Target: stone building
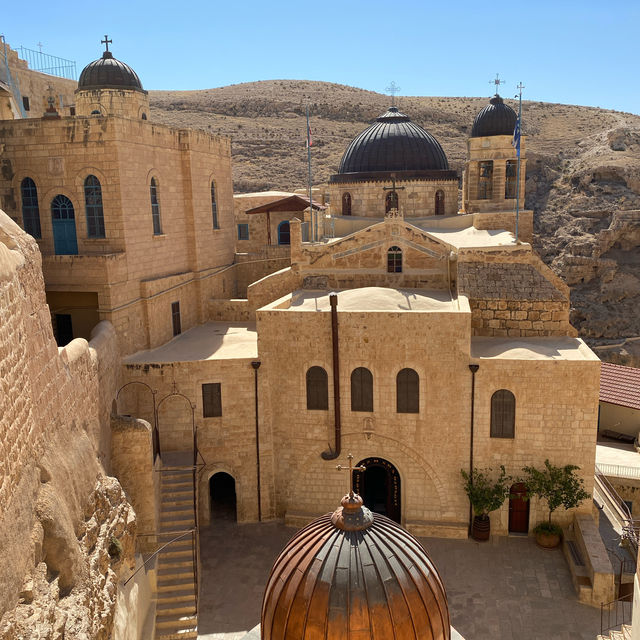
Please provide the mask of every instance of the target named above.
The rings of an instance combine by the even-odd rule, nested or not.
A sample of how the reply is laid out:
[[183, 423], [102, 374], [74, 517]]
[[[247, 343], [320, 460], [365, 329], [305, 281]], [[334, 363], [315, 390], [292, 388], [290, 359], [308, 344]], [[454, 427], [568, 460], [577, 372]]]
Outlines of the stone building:
[[[278, 518], [297, 527], [334, 508], [343, 482], [334, 472], [340, 452], [352, 452], [362, 470], [353, 479], [368, 508], [393, 519], [417, 535], [466, 537], [469, 524], [469, 507], [459, 470], [503, 466], [515, 477], [524, 465], [577, 464], [588, 492], [593, 485], [600, 363], [569, 323], [569, 290], [532, 250], [533, 212], [514, 210], [514, 188], [524, 195], [524, 141], [519, 185], [513, 185], [507, 107], [496, 98], [476, 119], [464, 173], [461, 211], [457, 179], [439, 142], [393, 107], [350, 144], [330, 184], [332, 213], [290, 192], [232, 197], [230, 139], [191, 130], [178, 130], [149, 121], [148, 96], [135, 72], [107, 51], [83, 70], [75, 96], [75, 116], [64, 115], [49, 101], [46, 117], [1, 121], [1, 206], [32, 238], [3, 217], [0, 278], [11, 279], [21, 253], [29, 254], [29, 272], [39, 283], [37, 306], [24, 303], [20, 317], [26, 328], [6, 323], [25, 345], [46, 346], [47, 368], [65, 383], [58, 389], [32, 367], [33, 389], [20, 372], [7, 374], [19, 399], [12, 410], [38, 405], [36, 392], [50, 397], [55, 407], [42, 420], [62, 421], [66, 434], [80, 425], [89, 433], [96, 458], [91, 480], [108, 471], [119, 479], [128, 499], [114, 498], [123, 513], [132, 504], [138, 517], [137, 550], [152, 549], [179, 530], [189, 536], [158, 556], [156, 636], [195, 637], [197, 526], [207, 523], [222, 494], [233, 504], [239, 523]], [[528, 533], [544, 516], [543, 506], [516, 495], [491, 515], [493, 534]], [[33, 502], [38, 478], [46, 484], [35, 444], [20, 455], [31, 482], [24, 495]], [[22, 576], [29, 574], [31, 556], [11, 572], [10, 586], [0, 594], [4, 612], [16, 606]], [[82, 501], [92, 499], [86, 480], [65, 527], [77, 527]], [[4, 313], [16, 296], [28, 299], [25, 284], [8, 293], [0, 309]], [[0, 361], [7, 370], [27, 358], [4, 351]], [[61, 408], [75, 389], [81, 396], [63, 421]], [[13, 439], [3, 449], [3, 466], [12, 472]], [[31, 434], [31, 418], [5, 414]], [[138, 596], [119, 591], [125, 614]], [[592, 507], [586, 501], [574, 512], [587, 519]], [[182, 587], [178, 607], [171, 589], [177, 579]], [[558, 520], [568, 525], [575, 513], [558, 513]], [[148, 593], [151, 581], [139, 580], [140, 594]], [[12, 512], [11, 495], [0, 494]], [[305, 477], [304, 496], [296, 489]], [[13, 348], [17, 340], [0, 335]], [[55, 354], [54, 333], [62, 350]]]

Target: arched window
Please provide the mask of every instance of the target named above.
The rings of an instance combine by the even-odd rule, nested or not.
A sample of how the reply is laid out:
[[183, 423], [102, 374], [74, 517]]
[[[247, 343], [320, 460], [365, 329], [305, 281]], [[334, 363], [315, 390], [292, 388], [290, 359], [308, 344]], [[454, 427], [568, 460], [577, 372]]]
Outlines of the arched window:
[[398, 209], [398, 195], [396, 191], [391, 191], [386, 195], [385, 202], [385, 212], [388, 213], [392, 209]]
[[215, 184], [212, 180], [211, 185], [211, 200], [213, 223], [213, 229], [218, 229], [220, 228], [218, 220], [217, 204], [215, 188]]
[[492, 199], [493, 172], [493, 161], [483, 161], [479, 163], [478, 188], [478, 199]]
[[324, 368], [317, 366], [313, 366], [307, 370], [306, 377], [306, 384], [307, 410], [328, 410], [328, 375]]
[[393, 246], [388, 249], [387, 258], [387, 272], [392, 273], [402, 273], [402, 251], [398, 246]]
[[89, 238], [105, 238], [105, 227], [104, 223], [101, 187], [99, 180], [94, 175], [88, 175], [84, 182], [85, 203], [87, 224], [87, 234]]
[[351, 197], [350, 193], [346, 192], [342, 196], [342, 216], [352, 215], [351, 206]]
[[21, 181], [22, 216], [24, 230], [35, 238], [41, 238], [41, 229], [37, 189], [34, 182], [31, 178], [27, 177]]
[[371, 372], [367, 368], [360, 367], [353, 370], [351, 377], [351, 411], [365, 411], [369, 412], [373, 411], [373, 377]]
[[435, 215], [445, 215], [445, 193], [441, 190], [437, 190], [435, 194]]
[[152, 176], [150, 183], [150, 198], [152, 214], [153, 228], [154, 235], [161, 235], [162, 231], [159, 200], [157, 180]]
[[491, 417], [490, 436], [498, 438], [514, 438], [515, 432], [515, 396], [510, 390], [502, 389], [495, 392], [491, 398]]
[[517, 161], [513, 160], [507, 160], [506, 164], [505, 175], [505, 199], [511, 199], [516, 198], [516, 193], [517, 165]]
[[142, 113], [141, 119], [143, 120], [147, 120], [147, 116], [146, 113]]
[[397, 401], [397, 413], [419, 413], [419, 375], [414, 369], [406, 368], [400, 371], [397, 375], [396, 381]]
[[282, 221], [278, 226], [278, 245], [290, 245], [290, 225], [289, 221]]
[[52, 225], [54, 240], [54, 249], [56, 255], [78, 255], [78, 249], [75, 222], [75, 214], [73, 204], [67, 196], [58, 193], [53, 199], [51, 203]]

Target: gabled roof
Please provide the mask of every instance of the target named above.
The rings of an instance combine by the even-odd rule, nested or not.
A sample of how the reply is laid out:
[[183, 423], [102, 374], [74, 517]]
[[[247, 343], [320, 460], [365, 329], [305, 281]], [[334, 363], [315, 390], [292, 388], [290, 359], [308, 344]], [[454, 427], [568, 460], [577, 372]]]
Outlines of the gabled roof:
[[640, 410], [640, 368], [629, 367], [620, 365], [603, 362], [601, 367], [600, 388], [600, 401]]
[[[244, 213], [249, 214], [254, 214], [274, 211], [287, 212], [297, 212], [302, 211], [309, 207], [309, 199], [298, 195], [292, 195], [248, 210]], [[319, 210], [324, 210], [326, 207], [315, 202], [312, 203], [313, 208]]]

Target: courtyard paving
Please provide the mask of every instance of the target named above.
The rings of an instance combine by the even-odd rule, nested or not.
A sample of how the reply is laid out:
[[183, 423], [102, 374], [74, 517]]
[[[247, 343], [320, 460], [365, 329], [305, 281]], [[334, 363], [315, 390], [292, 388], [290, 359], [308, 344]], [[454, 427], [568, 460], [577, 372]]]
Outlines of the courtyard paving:
[[[594, 640], [600, 629], [600, 614], [598, 609], [581, 604], [577, 601], [566, 562], [560, 549], [549, 551], [538, 548], [530, 537], [508, 537], [481, 544], [472, 541], [425, 538], [420, 539], [441, 573], [448, 595], [452, 624], [466, 640]], [[295, 530], [275, 522], [259, 524], [238, 525], [228, 520], [219, 520], [201, 532], [201, 552], [203, 569], [199, 623], [199, 637], [209, 640], [240, 640], [259, 623], [263, 590], [273, 562]]]

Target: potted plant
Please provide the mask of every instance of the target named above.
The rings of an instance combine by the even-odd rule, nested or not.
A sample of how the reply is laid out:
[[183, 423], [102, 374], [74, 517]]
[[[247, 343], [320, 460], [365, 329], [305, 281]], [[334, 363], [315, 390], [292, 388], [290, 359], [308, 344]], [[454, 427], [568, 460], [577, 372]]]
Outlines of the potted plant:
[[528, 496], [535, 495], [539, 498], [546, 500], [549, 511], [547, 521], [538, 524], [534, 529], [537, 543], [541, 546], [547, 548], [557, 547], [560, 542], [562, 533], [561, 527], [551, 521], [552, 514], [558, 507], [562, 506], [566, 509], [578, 506], [581, 501], [591, 497], [583, 488], [583, 481], [575, 472], [580, 469], [577, 465], [554, 466], [546, 459], [544, 469], [540, 470], [532, 466], [522, 467], [527, 476], [524, 481], [527, 486]]
[[474, 515], [471, 534], [474, 539], [481, 541], [488, 540], [490, 535], [490, 522], [489, 513], [501, 507], [509, 491], [511, 477], [506, 475], [505, 467], [501, 464], [499, 477], [494, 480], [490, 479], [491, 468], [480, 470], [474, 468], [471, 474], [461, 469], [461, 474], [464, 480], [463, 486], [471, 504]]

